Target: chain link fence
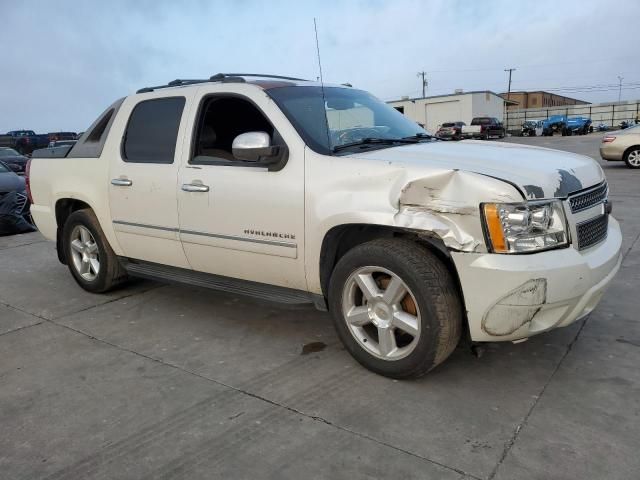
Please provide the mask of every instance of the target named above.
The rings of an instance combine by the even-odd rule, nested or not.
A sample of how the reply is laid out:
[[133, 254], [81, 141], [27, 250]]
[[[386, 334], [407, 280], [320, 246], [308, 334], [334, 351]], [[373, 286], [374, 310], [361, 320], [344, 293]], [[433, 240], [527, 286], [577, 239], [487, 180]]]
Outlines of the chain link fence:
[[508, 131], [515, 132], [519, 132], [524, 121], [534, 121], [545, 120], [554, 115], [564, 115], [569, 118], [576, 117], [586, 117], [591, 119], [595, 130], [601, 123], [610, 129], [619, 127], [620, 123], [624, 121], [634, 123], [636, 119], [640, 119], [640, 101], [628, 102], [604, 104], [580, 105], [561, 107], [535, 108], [507, 110], [505, 113], [505, 125]]

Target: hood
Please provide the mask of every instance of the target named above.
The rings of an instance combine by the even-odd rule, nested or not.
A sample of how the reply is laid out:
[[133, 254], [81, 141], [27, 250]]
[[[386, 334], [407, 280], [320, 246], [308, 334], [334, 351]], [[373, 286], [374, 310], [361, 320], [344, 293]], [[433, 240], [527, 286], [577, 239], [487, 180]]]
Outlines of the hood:
[[21, 177], [12, 172], [10, 173], [0, 173], [0, 193], [5, 193], [13, 191], [22, 192], [25, 190], [25, 180]]
[[475, 141], [470, 140], [461, 142], [426, 142], [406, 145], [350, 155], [351, 157], [382, 161], [406, 167], [431, 167], [472, 172], [496, 178], [515, 185], [527, 199], [550, 198], [563, 198], [576, 191], [596, 185], [604, 180], [604, 175], [598, 163], [590, 157], [551, 149], [499, 142]]

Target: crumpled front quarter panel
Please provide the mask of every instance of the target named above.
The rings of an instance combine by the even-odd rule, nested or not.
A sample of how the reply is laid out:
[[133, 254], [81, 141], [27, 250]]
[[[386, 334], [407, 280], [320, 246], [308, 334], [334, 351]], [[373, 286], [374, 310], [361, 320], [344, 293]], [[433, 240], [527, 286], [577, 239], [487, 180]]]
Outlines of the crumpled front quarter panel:
[[480, 216], [480, 202], [513, 202], [522, 201], [523, 197], [517, 189], [508, 183], [481, 174], [445, 168], [441, 165], [430, 166], [428, 159], [419, 166], [414, 163], [408, 165], [400, 161], [383, 161], [384, 150], [379, 151], [376, 159], [351, 156], [326, 156], [318, 154], [307, 148], [305, 158], [306, 190], [305, 194], [306, 210], [307, 276], [310, 291], [321, 294], [319, 267], [322, 242], [327, 232], [338, 225], [351, 224], [379, 225], [406, 229], [440, 238], [449, 249], [464, 252], [486, 252]]

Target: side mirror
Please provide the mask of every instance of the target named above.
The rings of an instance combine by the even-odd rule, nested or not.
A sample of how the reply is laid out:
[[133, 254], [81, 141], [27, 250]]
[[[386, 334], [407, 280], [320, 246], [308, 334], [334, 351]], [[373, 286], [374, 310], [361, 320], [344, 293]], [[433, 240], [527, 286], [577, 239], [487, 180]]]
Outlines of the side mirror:
[[272, 157], [278, 155], [278, 146], [271, 146], [270, 137], [266, 132], [258, 131], [248, 132], [239, 135], [233, 140], [232, 147], [233, 156], [238, 160], [251, 161], [255, 162], [259, 160], [263, 157]]

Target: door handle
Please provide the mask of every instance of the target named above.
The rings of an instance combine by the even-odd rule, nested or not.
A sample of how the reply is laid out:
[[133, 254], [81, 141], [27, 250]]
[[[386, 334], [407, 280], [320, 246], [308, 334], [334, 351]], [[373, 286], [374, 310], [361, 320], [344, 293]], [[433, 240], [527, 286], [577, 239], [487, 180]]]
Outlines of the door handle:
[[130, 186], [132, 185], [132, 181], [128, 179], [121, 178], [111, 179], [111, 184], [117, 186]]
[[209, 190], [209, 186], [201, 184], [183, 184], [182, 187], [181, 187], [183, 191], [188, 192], [208, 192]]

